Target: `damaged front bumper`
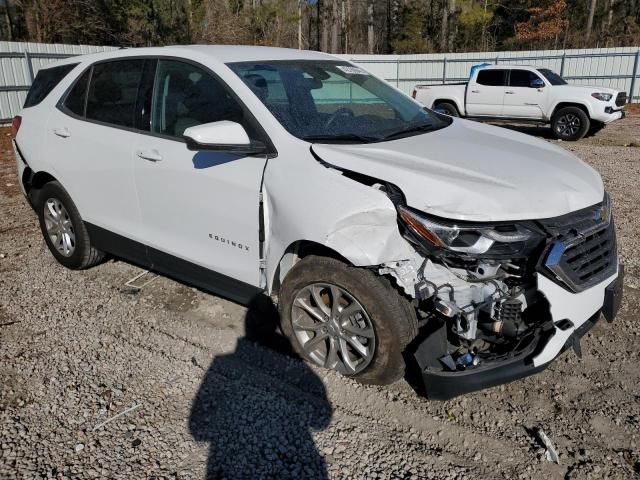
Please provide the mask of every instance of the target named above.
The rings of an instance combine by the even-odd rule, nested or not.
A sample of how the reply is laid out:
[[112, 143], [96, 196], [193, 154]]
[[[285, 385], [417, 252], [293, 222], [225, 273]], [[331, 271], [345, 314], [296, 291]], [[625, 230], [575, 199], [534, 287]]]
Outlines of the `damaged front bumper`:
[[426, 365], [430, 347], [428, 340], [418, 346], [414, 355], [420, 368], [424, 389], [429, 399], [446, 400], [467, 393], [510, 382], [542, 371], [563, 352], [572, 347], [580, 354], [580, 338], [589, 331], [603, 314], [608, 322], [613, 321], [621, 304], [624, 273], [624, 267], [620, 264], [615, 275], [585, 291], [578, 293], [572, 293], [542, 276], [538, 277], [538, 288], [549, 301], [552, 319], [552, 323], [543, 328], [534, 340], [522, 350], [513, 354], [510, 358], [484, 363], [472, 369], [461, 371], [447, 371], [437, 370]]

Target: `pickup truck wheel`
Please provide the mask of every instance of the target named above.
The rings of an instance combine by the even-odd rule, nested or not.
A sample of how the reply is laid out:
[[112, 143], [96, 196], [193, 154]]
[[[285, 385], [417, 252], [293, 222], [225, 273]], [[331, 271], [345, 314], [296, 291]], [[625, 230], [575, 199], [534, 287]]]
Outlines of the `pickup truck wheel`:
[[376, 384], [390, 384], [403, 377], [405, 364], [402, 355], [405, 346], [417, 335], [417, 322], [414, 310], [408, 301], [397, 292], [386, 279], [377, 276], [369, 270], [353, 267], [333, 258], [309, 256], [297, 263], [287, 275], [280, 292], [279, 306], [282, 330], [289, 339], [295, 351], [306, 360], [323, 367], [332, 369], [361, 383]]
[[37, 212], [42, 233], [49, 249], [58, 262], [70, 269], [83, 269], [97, 264], [104, 258], [104, 254], [92, 246], [85, 226], [75, 205], [66, 190], [56, 181], [45, 184], [35, 195]]
[[434, 106], [434, 110], [435, 109], [441, 110], [444, 114], [454, 117], [459, 117], [459, 113], [455, 105], [452, 104], [448, 102], [441, 102]]
[[577, 107], [565, 107], [556, 112], [552, 119], [552, 129], [556, 138], [569, 141], [576, 141], [584, 137], [590, 128], [590, 120], [586, 113], [581, 109]]

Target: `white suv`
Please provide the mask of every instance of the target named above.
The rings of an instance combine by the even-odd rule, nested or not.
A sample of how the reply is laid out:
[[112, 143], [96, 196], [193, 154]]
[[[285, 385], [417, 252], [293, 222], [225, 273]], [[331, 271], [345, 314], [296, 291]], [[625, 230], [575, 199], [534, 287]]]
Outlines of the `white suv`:
[[40, 71], [14, 127], [17, 163], [23, 191], [39, 216], [43, 237], [57, 261], [72, 269], [94, 266], [108, 253], [245, 304], [266, 293], [278, 303], [283, 331], [303, 358], [364, 382], [386, 384], [402, 377], [407, 359], [418, 368], [428, 396], [442, 399], [538, 372], [569, 346], [575, 346], [601, 314], [612, 320], [619, 305], [623, 270], [618, 263], [611, 209], [599, 175], [573, 155], [553, 145], [518, 133], [434, 113], [357, 66], [322, 53], [257, 47], [189, 46], [122, 50], [68, 59]]

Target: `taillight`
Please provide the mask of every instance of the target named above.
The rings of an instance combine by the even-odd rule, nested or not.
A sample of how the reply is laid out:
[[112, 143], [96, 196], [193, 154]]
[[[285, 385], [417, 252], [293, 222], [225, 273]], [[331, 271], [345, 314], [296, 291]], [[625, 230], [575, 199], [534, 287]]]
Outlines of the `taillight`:
[[417, 90], [415, 88], [412, 90], [412, 94], [411, 95], [413, 99], [415, 99], [417, 94]]
[[17, 135], [21, 125], [22, 120], [22, 116], [15, 116], [12, 121], [11, 130], [11, 134], [14, 139]]

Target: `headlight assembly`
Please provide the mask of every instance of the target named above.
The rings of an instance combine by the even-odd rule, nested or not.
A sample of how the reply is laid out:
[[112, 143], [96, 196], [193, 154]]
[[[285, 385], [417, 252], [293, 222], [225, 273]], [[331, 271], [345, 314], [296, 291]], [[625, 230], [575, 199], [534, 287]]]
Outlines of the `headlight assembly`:
[[595, 92], [591, 94], [592, 97], [605, 102], [611, 100], [612, 96], [612, 94], [599, 92]]
[[485, 254], [502, 256], [503, 255], [519, 255], [532, 240], [537, 243], [542, 238], [539, 234], [518, 224], [480, 225], [461, 225], [433, 218], [406, 207], [399, 206], [398, 211], [400, 218], [406, 227], [421, 244], [430, 249], [442, 249], [464, 255], [476, 256]]

